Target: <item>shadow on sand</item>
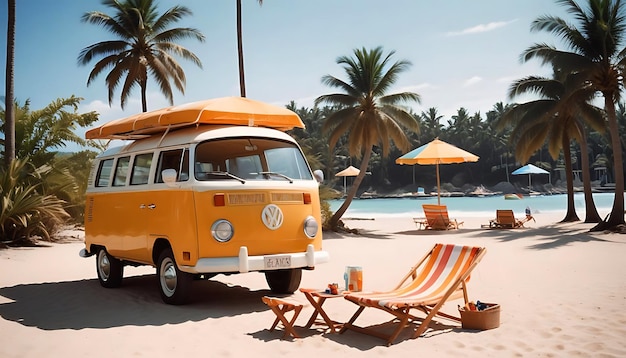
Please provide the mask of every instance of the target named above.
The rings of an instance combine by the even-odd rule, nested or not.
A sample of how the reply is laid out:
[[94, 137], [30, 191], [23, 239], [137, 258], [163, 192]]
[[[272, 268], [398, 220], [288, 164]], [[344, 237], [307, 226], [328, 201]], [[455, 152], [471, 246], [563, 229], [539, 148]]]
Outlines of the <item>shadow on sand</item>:
[[538, 229], [532, 228], [479, 230], [471, 235], [474, 236], [488, 237], [501, 242], [505, 242], [517, 240], [526, 240], [528, 244], [528, 249], [535, 250], [539, 250], [554, 249], [579, 243], [598, 242], [608, 242], [623, 243], [623, 241], [617, 241], [615, 236], [608, 235], [601, 233], [595, 233], [589, 232], [589, 226], [578, 222], [574, 223], [559, 223], [543, 226]]
[[[339, 344], [354, 348], [364, 352], [380, 346], [388, 346], [385, 340], [349, 330], [343, 333], [332, 333], [323, 327], [315, 327], [308, 329], [301, 326], [295, 326], [296, 333], [302, 338], [307, 338], [316, 335], [322, 335], [326, 338]], [[442, 334], [451, 334], [455, 332], [479, 332], [462, 329], [459, 325], [451, 325], [443, 322], [447, 320], [432, 320], [429, 325], [429, 329], [419, 337], [420, 342]], [[290, 336], [283, 336], [282, 326], [280, 324], [276, 331], [271, 332], [267, 329], [248, 334], [256, 339], [267, 342], [279, 339], [294, 341], [294, 338]], [[414, 324], [410, 324], [403, 329], [397, 338], [393, 341], [392, 345], [402, 344], [402, 343], [414, 341], [413, 335], [417, 326]], [[366, 327], [385, 334], [390, 334], [396, 328], [397, 321], [392, 320], [379, 324]]]
[[106, 289], [100, 286], [98, 280], [88, 280], [35, 284], [26, 284], [0, 288], [0, 295], [10, 300], [0, 305], [0, 316], [7, 320], [18, 322], [23, 325], [48, 330], [120, 327], [125, 325], [144, 326], [156, 326], [231, 316], [267, 310], [266, 306], [261, 302], [261, 297], [268, 294], [269, 290], [251, 291], [247, 288], [239, 286], [229, 286], [221, 282], [212, 280], [194, 282], [193, 293], [194, 300], [190, 304], [182, 306], [173, 306], [162, 303], [159, 295], [155, 275], [124, 277], [123, 286], [117, 289]]
[[473, 237], [490, 238], [497, 241], [504, 242], [519, 240], [526, 240], [528, 243], [528, 249], [538, 250], [553, 249], [578, 243], [597, 242], [605, 242], [626, 243], [617, 239], [615, 235], [610, 235], [600, 232], [589, 232], [590, 226], [579, 222], [573, 223], [557, 223], [539, 227], [541, 228], [530, 227], [514, 229], [461, 228], [457, 230], [422, 230], [418, 229], [397, 231], [388, 233], [382, 233], [378, 231], [360, 230], [358, 235], [338, 234], [334, 233], [330, 234], [324, 233], [324, 238], [326, 241], [328, 235], [330, 239], [344, 239], [352, 237], [361, 237], [373, 239], [381, 239], [386, 240], [395, 238], [399, 235], [412, 236], [435, 236], [462, 235], [466, 237]]

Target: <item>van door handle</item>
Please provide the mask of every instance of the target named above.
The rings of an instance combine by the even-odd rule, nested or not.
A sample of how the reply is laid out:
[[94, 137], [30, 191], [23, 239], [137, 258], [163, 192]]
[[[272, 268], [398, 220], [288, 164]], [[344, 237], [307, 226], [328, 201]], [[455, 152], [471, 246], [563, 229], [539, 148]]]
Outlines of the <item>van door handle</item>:
[[150, 209], [155, 209], [156, 207], [156, 205], [154, 204], [149, 204], [148, 207]]

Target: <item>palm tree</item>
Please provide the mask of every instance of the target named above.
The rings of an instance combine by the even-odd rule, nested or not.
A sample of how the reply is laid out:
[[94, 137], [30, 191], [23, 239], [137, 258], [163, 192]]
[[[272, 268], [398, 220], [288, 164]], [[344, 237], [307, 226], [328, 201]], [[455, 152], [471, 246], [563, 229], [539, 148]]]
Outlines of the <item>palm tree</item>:
[[[491, 167], [491, 172], [497, 171], [502, 172], [503, 168], [508, 183], [509, 179], [509, 159], [511, 156], [509, 150], [509, 131], [497, 131], [498, 123], [506, 111], [510, 108], [510, 104], [505, 105], [500, 101], [493, 106], [492, 110], [486, 112], [486, 117], [483, 129], [485, 137], [482, 148], [477, 154], [480, 158], [484, 158], [488, 167], [495, 162], [500, 164]], [[511, 164], [515, 162], [513, 160]]]
[[7, 51], [5, 93], [5, 110], [6, 114], [4, 127], [5, 139], [4, 144], [5, 164], [7, 169], [16, 156], [15, 143], [15, 113], [13, 105], [14, 101], [14, 65], [15, 43], [15, 12], [16, 4], [15, 0], [8, 0]]
[[[24, 105], [15, 104], [15, 132], [17, 157], [22, 158], [28, 157], [31, 164], [35, 166], [42, 166], [46, 164], [51, 164], [56, 155], [56, 150], [65, 147], [69, 143], [75, 143], [83, 146], [88, 143], [75, 133], [77, 129], [89, 127], [98, 120], [98, 113], [92, 112], [77, 114], [78, 107], [82, 98], [71, 96], [71, 97], [57, 99], [42, 109], [36, 110], [31, 110], [30, 101], [26, 101]], [[7, 112], [0, 111], [0, 118], [4, 118]]]
[[465, 147], [465, 139], [467, 134], [467, 130], [469, 122], [469, 114], [466, 108], [462, 107], [458, 109], [456, 114], [451, 116], [451, 119], [447, 121], [448, 125], [447, 130], [448, 137], [451, 142], [458, 143], [459, 146]]
[[[240, 84], [240, 97], [246, 97], [245, 79], [244, 72], [244, 60], [243, 49], [242, 26], [241, 0], [236, 0], [237, 33], [238, 53], [239, 78]], [[263, 0], [258, 0], [259, 5], [262, 5]]]
[[427, 112], [422, 112], [420, 117], [421, 117], [424, 128], [421, 129], [424, 138], [428, 141], [432, 140], [439, 136], [442, 130], [443, 126], [441, 123], [443, 116], [439, 114], [437, 108], [433, 107], [430, 107]]
[[402, 60], [389, 64], [395, 50], [384, 56], [382, 46], [369, 50], [363, 48], [354, 50], [354, 57], [341, 56], [336, 61], [345, 71], [349, 80], [345, 81], [330, 75], [324, 76], [321, 82], [331, 87], [341, 89], [341, 93], [322, 95], [315, 100], [315, 105], [325, 103], [335, 106], [335, 111], [325, 119], [323, 130], [330, 133], [329, 145], [332, 150], [342, 136], [347, 135], [350, 155], [361, 159], [360, 170], [344, 202], [329, 221], [330, 228], [336, 229], [340, 220], [352, 201], [366, 173], [374, 145], [381, 145], [384, 158], [389, 153], [391, 140], [399, 149], [406, 150], [410, 149], [410, 143], [404, 131], [405, 128], [417, 132], [419, 129], [417, 120], [400, 103], [412, 101], [419, 102], [420, 98], [417, 93], [409, 92], [386, 94], [389, 89], [396, 81], [400, 73], [409, 68], [410, 62]]
[[[563, 74], [556, 70], [553, 78], [531, 76], [518, 80], [511, 85], [509, 92], [511, 98], [523, 94], [532, 93], [539, 94], [541, 98], [526, 103], [513, 105], [502, 117], [499, 124], [499, 129], [508, 124], [513, 124], [514, 128], [511, 133], [511, 140], [516, 142], [516, 158], [525, 164], [533, 153], [540, 149], [544, 142], [548, 140], [548, 149], [553, 159], [557, 158], [561, 150], [563, 150], [567, 187], [567, 212], [563, 222], [579, 221], [575, 210], [574, 201], [573, 180], [570, 144], [571, 139], [576, 139], [581, 145], [582, 156], [587, 157], [587, 150], [583, 126], [581, 119], [585, 120], [596, 129], [603, 130], [604, 120], [601, 110], [589, 103], [595, 92], [591, 86], [583, 87], [580, 82], [585, 82], [585, 77], [571, 74]], [[598, 222], [600, 218], [595, 207], [591, 193], [588, 162], [587, 167], [583, 167], [583, 176], [587, 186], [586, 190], [587, 218], [591, 222]]]
[[554, 47], [546, 44], [535, 44], [525, 51], [521, 59], [525, 61], [536, 57], [561, 69], [565, 72], [573, 72], [583, 74], [594, 90], [600, 92], [604, 98], [604, 108], [606, 112], [614, 159], [615, 195], [612, 210], [608, 219], [590, 230], [601, 230], [625, 223], [624, 216], [624, 178], [621, 147], [618, 123], [616, 119], [615, 102], [619, 97], [625, 80], [624, 71], [626, 64], [626, 52], [620, 45], [624, 39], [626, 28], [625, 10], [620, 0], [588, 0], [588, 9], [582, 9], [574, 0], [556, 0], [577, 20], [578, 27], [571, 25], [561, 18], [547, 15], [537, 18], [530, 27], [534, 31], [547, 31], [557, 36], [570, 48], [571, 52], [558, 50]]
[[147, 112], [146, 90], [149, 72], [166, 98], [173, 106], [172, 82], [179, 91], [184, 94], [186, 79], [184, 71], [173, 56], [176, 55], [192, 62], [202, 68], [201, 60], [189, 50], [173, 42], [180, 39], [194, 38], [203, 43], [205, 37], [199, 30], [191, 28], [168, 28], [171, 24], [193, 13], [185, 6], [174, 6], [159, 16], [154, 0], [103, 0], [102, 4], [113, 9], [115, 13], [113, 17], [97, 10], [83, 14], [82, 21], [101, 26], [116, 36], [116, 40], [98, 42], [81, 50], [78, 60], [80, 65], [86, 65], [95, 58], [102, 57], [95, 65], [89, 75], [87, 86], [102, 72], [109, 70], [106, 81], [110, 106], [115, 91], [122, 82], [121, 97], [121, 108], [124, 108], [133, 88], [138, 85], [141, 91], [142, 111]]

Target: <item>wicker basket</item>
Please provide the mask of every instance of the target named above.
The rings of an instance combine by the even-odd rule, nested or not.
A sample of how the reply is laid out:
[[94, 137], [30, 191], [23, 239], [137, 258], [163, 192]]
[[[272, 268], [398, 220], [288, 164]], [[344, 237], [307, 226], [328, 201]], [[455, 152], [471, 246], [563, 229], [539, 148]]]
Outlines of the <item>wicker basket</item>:
[[500, 305], [493, 303], [484, 303], [488, 307], [481, 311], [468, 310], [463, 307], [459, 307], [459, 310], [463, 329], [474, 330], [486, 330], [499, 327], [500, 321]]

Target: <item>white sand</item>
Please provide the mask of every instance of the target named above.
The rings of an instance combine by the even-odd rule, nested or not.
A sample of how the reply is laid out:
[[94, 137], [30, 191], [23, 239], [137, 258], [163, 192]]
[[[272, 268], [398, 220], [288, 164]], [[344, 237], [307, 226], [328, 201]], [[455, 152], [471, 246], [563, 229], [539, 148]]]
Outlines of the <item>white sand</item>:
[[[469, 331], [443, 319], [419, 339], [410, 339], [408, 330], [389, 348], [380, 339], [349, 331], [342, 335], [299, 329], [304, 338], [281, 340], [282, 332], [268, 332], [275, 315], [260, 301], [262, 296], [270, 294], [262, 274], [254, 273], [230, 276], [220, 275], [210, 281], [197, 281], [194, 288], [196, 299], [188, 306], [169, 306], [162, 303], [157, 290], [153, 267], [126, 267], [124, 285], [118, 289], [103, 289], [96, 280], [95, 258], [83, 259], [77, 255], [83, 243], [52, 244], [46, 247], [0, 250], [0, 357], [169, 357], [192, 356], [217, 357], [328, 357], [332, 356], [433, 357], [447, 356], [472, 357], [626, 357], [626, 259], [626, 235], [588, 232], [591, 223], [557, 224], [561, 217], [537, 214], [537, 223], [529, 222], [524, 230], [488, 230], [479, 228], [491, 218], [457, 218], [466, 222], [460, 230], [444, 232], [418, 231], [410, 218], [345, 221], [348, 226], [361, 229], [361, 236], [325, 234], [324, 247], [331, 255], [331, 262], [304, 273], [301, 287], [323, 287], [332, 282], [342, 283], [345, 265], [363, 266], [365, 291], [391, 289], [416, 261], [436, 242], [484, 246], [489, 250], [468, 284], [470, 299], [501, 304], [501, 326], [489, 331]], [[324, 306], [331, 318], [345, 322], [358, 307], [343, 299], [330, 299]], [[367, 309], [356, 323], [379, 324], [392, 317], [379, 310]], [[303, 326], [313, 310], [306, 306], [296, 324]], [[304, 296], [297, 291], [292, 298], [306, 303]], [[459, 300], [445, 306], [454, 311]]]

